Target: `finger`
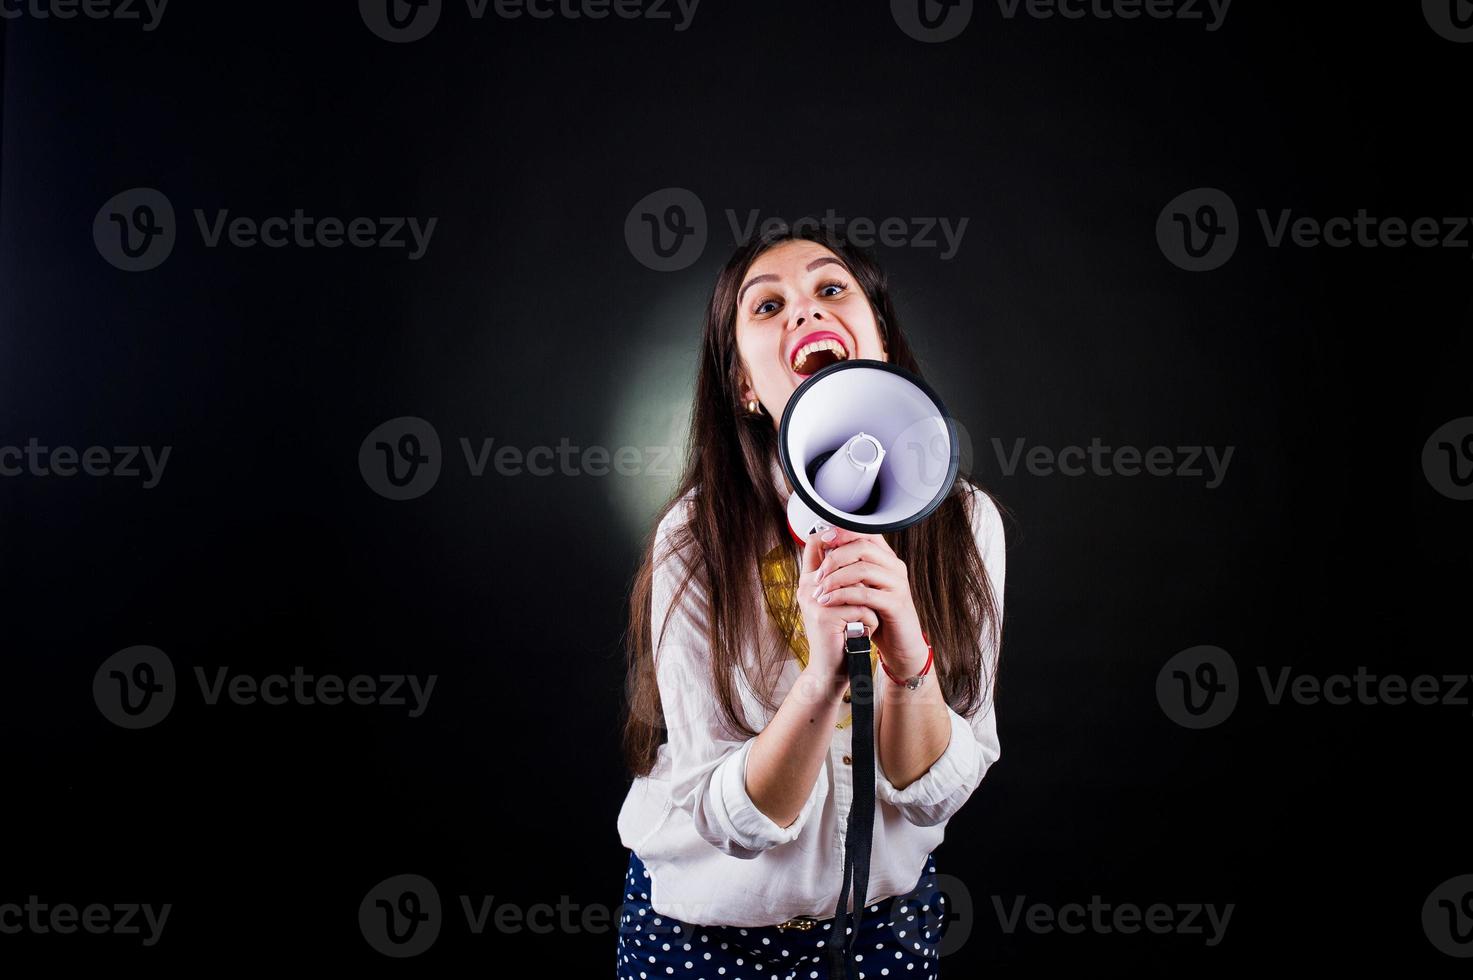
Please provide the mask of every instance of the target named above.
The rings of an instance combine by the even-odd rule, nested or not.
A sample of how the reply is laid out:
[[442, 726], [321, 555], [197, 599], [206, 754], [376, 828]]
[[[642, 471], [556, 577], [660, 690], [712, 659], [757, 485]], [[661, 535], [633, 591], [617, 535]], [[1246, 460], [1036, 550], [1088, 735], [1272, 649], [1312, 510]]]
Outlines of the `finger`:
[[845, 632], [845, 625], [850, 622], [861, 622], [865, 624], [871, 634], [879, 627], [880, 621], [878, 615], [875, 610], [868, 606], [862, 605], [841, 605], [831, 610], [825, 607], [825, 621], [827, 621], [830, 614], [837, 618], [834, 627], [834, 635], [842, 638]]
[[893, 553], [877, 549], [872, 536], [862, 536], [839, 547], [831, 549], [818, 568], [817, 581], [821, 582], [835, 570], [861, 560], [869, 560], [879, 565], [889, 565], [888, 558], [894, 558]]
[[879, 611], [889, 611], [893, 605], [893, 595], [888, 590], [876, 589], [861, 584], [832, 590], [820, 595], [816, 601], [822, 608], [827, 609], [836, 605], [863, 605]]
[[803, 568], [800, 572], [813, 572], [823, 560], [823, 556], [833, 550], [838, 538], [833, 541], [823, 541], [823, 535], [833, 532], [844, 533], [844, 528], [829, 528], [828, 531], [817, 531], [810, 533], [809, 538], [803, 545]]
[[806, 573], [815, 571], [822, 562], [824, 554], [824, 544], [821, 540], [821, 534], [815, 533], [809, 535], [805, 542], [801, 572]]
[[815, 581], [816, 594], [810, 589], [810, 593], [816, 599], [826, 592], [861, 583], [877, 589], [894, 589], [898, 587], [899, 578], [893, 570], [866, 560], [861, 560], [826, 573], [821, 582]]

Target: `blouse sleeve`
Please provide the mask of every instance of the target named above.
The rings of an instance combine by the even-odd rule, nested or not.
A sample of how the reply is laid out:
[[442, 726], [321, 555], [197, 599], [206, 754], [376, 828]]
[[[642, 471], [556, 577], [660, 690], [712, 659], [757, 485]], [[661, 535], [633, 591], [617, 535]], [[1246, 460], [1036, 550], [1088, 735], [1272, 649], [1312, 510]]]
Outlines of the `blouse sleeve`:
[[749, 860], [768, 849], [795, 840], [828, 791], [828, 774], [822, 768], [811, 792], [795, 822], [783, 828], [755, 806], [746, 789], [746, 763], [754, 738], [730, 739], [722, 726], [722, 709], [713, 690], [709, 641], [709, 594], [699, 573], [691, 579], [679, 602], [671, 609], [671, 599], [690, 569], [687, 555], [672, 550], [668, 541], [684, 517], [685, 503], [671, 509], [656, 531], [652, 587], [652, 634], [657, 682], [667, 731], [671, 768], [671, 792], [674, 805], [690, 813], [698, 835], [726, 854]]
[[[876, 752], [877, 798], [893, 805], [914, 825], [931, 826], [946, 822], [971, 796], [992, 764], [1001, 756], [990, 680], [981, 703], [971, 720], [946, 706], [951, 728], [949, 745], [926, 773], [902, 789], [897, 789], [885, 775]], [[1005, 535], [1000, 513], [989, 496], [973, 486], [970, 514], [972, 531], [991, 586], [999, 618], [1002, 614], [1005, 573]], [[999, 650], [997, 640], [1002, 626], [999, 621], [996, 633], [984, 627], [980, 639], [988, 679], [994, 676]]]

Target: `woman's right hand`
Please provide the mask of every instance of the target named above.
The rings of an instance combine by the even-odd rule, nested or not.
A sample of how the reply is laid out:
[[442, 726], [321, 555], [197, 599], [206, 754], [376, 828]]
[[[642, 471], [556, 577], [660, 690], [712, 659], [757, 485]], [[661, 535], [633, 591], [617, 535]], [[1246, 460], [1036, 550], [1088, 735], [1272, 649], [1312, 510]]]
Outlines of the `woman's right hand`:
[[879, 624], [877, 614], [867, 606], [820, 604], [813, 595], [817, 585], [817, 571], [828, 549], [821, 540], [821, 533], [809, 535], [804, 549], [797, 589], [797, 596], [809, 650], [808, 669], [819, 671], [826, 678], [831, 676], [837, 683], [847, 679], [847, 668], [844, 650], [845, 627], [848, 622], [863, 622], [872, 634]]

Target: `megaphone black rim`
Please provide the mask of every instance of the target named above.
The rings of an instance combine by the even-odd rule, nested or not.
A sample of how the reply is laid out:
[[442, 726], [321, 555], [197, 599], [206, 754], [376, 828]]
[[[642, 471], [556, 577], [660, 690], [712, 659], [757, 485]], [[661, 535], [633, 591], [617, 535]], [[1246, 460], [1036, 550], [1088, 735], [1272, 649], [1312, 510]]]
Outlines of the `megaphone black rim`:
[[[788, 399], [780, 424], [778, 436], [779, 460], [793, 490], [806, 505], [825, 522], [859, 533], [888, 533], [901, 530], [924, 519], [938, 507], [952, 491], [959, 470], [960, 454], [954, 423], [939, 395], [928, 383], [911, 372], [884, 361], [865, 359], [851, 359], [828, 366], [803, 381]], [[840, 517], [805, 490], [787, 450], [787, 436], [794, 409], [807, 389], [836, 372], [859, 368], [885, 371], [897, 375], [925, 393], [939, 411], [947, 428], [950, 449], [947, 474], [937, 493], [929, 503], [907, 519], [886, 524], [864, 524]]]

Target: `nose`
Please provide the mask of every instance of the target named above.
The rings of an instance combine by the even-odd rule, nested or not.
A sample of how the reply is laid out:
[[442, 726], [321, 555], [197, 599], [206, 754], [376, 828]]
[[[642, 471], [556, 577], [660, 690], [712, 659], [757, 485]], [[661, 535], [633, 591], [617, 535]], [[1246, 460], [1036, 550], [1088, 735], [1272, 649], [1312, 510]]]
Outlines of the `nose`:
[[823, 321], [823, 315], [820, 311], [815, 309], [807, 313], [799, 313], [793, 324], [794, 329], [800, 328], [809, 322], [810, 317], [815, 321]]

